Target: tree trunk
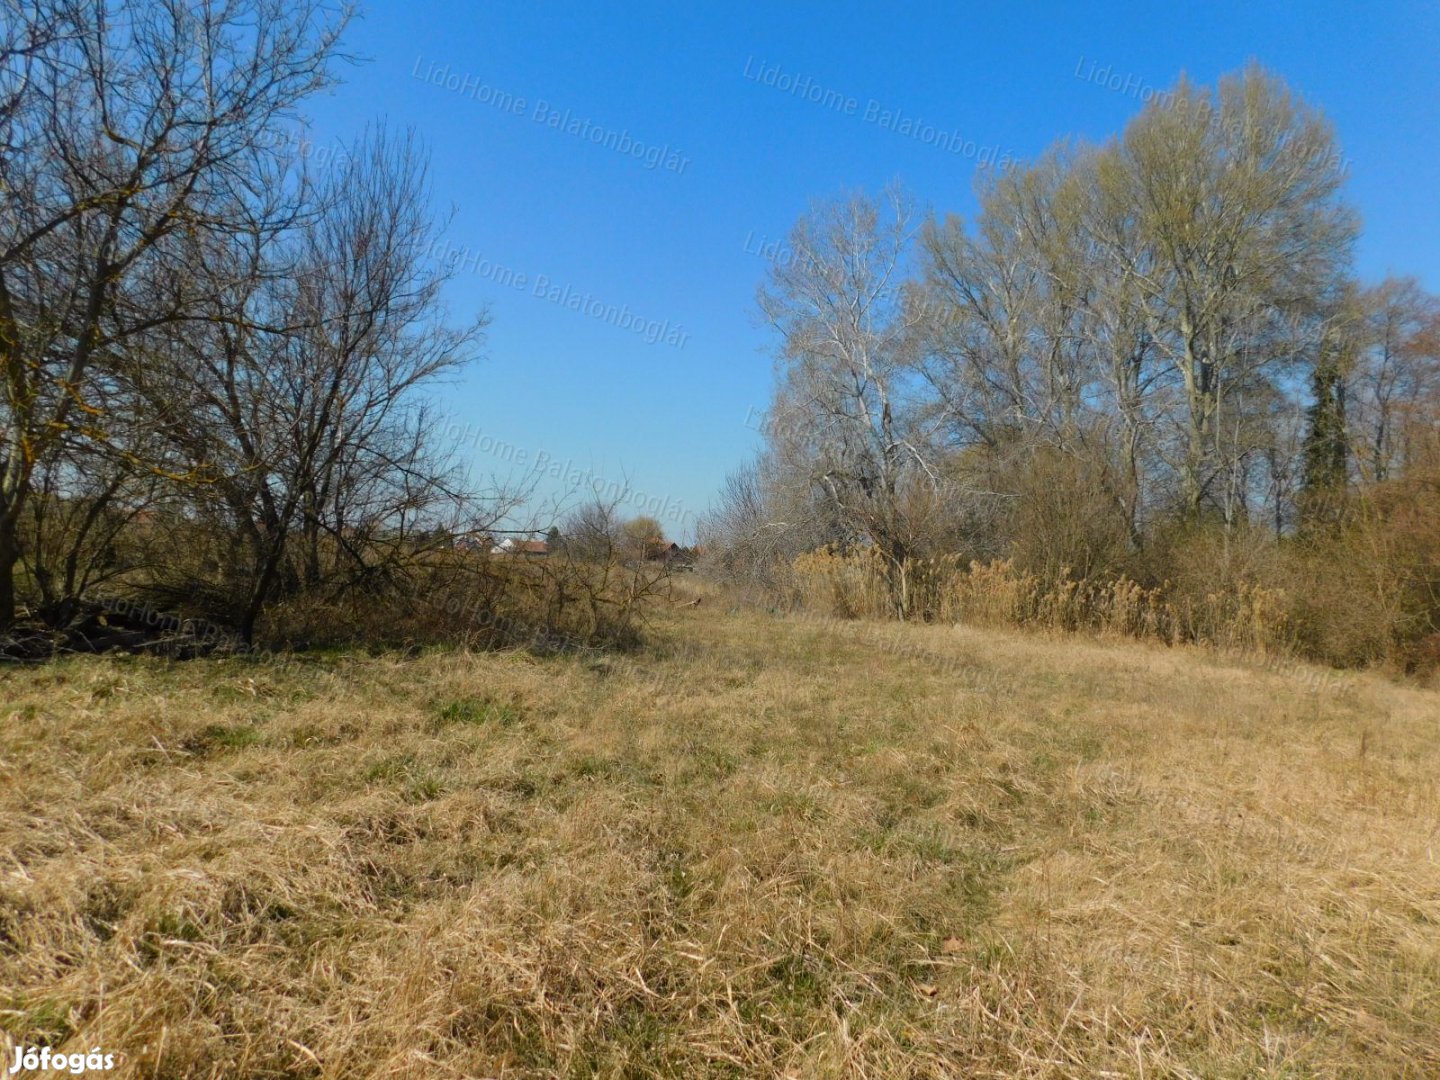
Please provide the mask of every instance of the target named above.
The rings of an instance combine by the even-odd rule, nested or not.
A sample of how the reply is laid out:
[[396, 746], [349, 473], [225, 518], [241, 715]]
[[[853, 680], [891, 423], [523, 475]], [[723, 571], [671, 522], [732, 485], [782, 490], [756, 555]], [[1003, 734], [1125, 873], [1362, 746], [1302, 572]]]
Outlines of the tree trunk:
[[16, 520], [8, 518], [0, 518], [0, 629], [8, 629], [16, 622], [15, 569], [20, 557], [19, 541]]

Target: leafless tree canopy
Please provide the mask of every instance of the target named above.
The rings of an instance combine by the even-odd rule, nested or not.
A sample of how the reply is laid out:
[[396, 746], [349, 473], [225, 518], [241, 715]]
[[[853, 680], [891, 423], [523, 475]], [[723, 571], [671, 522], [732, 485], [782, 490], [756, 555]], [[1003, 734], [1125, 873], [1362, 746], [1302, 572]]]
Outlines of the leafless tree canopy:
[[[245, 232], [271, 233], [294, 209], [276, 194], [283, 163], [277, 160], [273, 132], [305, 97], [325, 85], [343, 20], [310, 3], [245, 0], [212, 5], [175, 2], [98, 4], [41, 1], [8, 5], [0, 54], [0, 178], [6, 205], [0, 220], [0, 350], [5, 380], [0, 406], [0, 626], [13, 621], [22, 523], [40, 485], [54, 495], [68, 456], [90, 451], [104, 459], [111, 478], [87, 494], [87, 513], [118, 498], [128, 485], [113, 470], [142, 456], [134, 434], [143, 428], [123, 385], [122, 370], [158, 329], [197, 317], [197, 294], [184, 269], [196, 247], [223, 246]], [[34, 577], [54, 583], [52, 567], [33, 567]]]
[[1060, 144], [1031, 163], [981, 175], [977, 217], [919, 216], [901, 192], [846, 196], [817, 206], [800, 220], [760, 296], [760, 309], [775, 331], [778, 375], [762, 456], [730, 477], [705, 528], [716, 566], [735, 577], [770, 580], [798, 553], [821, 546], [868, 551], [886, 564], [894, 613], [913, 614], [905, 566], [914, 559], [945, 552], [981, 560], [1010, 557], [1049, 579], [1127, 574], [1160, 583], [1179, 572], [1167, 559], [1177, 532], [1214, 529], [1291, 541], [1347, 492], [1400, 478], [1432, 462], [1440, 399], [1440, 307], [1413, 282], [1393, 280], [1365, 288], [1352, 273], [1357, 216], [1343, 199], [1344, 168], [1327, 121], [1274, 78], [1253, 67], [1210, 90], [1186, 82], [1150, 103], [1120, 136], [1100, 146]]

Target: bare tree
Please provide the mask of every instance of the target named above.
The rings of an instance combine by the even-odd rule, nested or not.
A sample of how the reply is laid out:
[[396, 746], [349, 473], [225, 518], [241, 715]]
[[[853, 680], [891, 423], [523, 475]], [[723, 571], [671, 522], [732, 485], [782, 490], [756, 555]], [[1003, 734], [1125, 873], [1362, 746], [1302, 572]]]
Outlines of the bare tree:
[[1344, 173], [1328, 123], [1276, 80], [1255, 68], [1223, 80], [1213, 96], [1183, 80], [1173, 93], [1156, 99], [1104, 153], [1096, 172], [1104, 221], [1134, 223], [1134, 229], [1096, 231], [1117, 269], [1139, 290], [1155, 345], [1176, 377], [1183, 394], [1178, 463], [1181, 507], [1193, 519], [1207, 506], [1227, 506], [1226, 489], [1235, 482], [1235, 468], [1252, 449], [1234, 412], [1252, 389], [1301, 351], [1292, 336], [1304, 316], [1342, 283], [1356, 229], [1354, 216], [1338, 199]]
[[818, 207], [797, 224], [790, 237], [791, 258], [772, 267], [769, 283], [759, 291], [760, 308], [781, 339], [779, 352], [784, 408], [772, 419], [779, 444], [792, 461], [806, 461], [807, 479], [837, 515], [881, 553], [889, 569], [892, 598], [901, 617], [908, 611], [907, 562], [923, 543], [922, 518], [913, 509], [940, 499], [940, 477], [931, 464], [913, 405], [913, 366], [908, 352], [919, 317], [905, 299], [905, 274], [914, 214], [903, 194], [892, 188], [879, 200], [858, 196]]
[[1388, 279], [1364, 293], [1360, 301], [1364, 308], [1363, 340], [1353, 367], [1347, 372], [1351, 410], [1350, 428], [1362, 480], [1379, 483], [1388, 479], [1406, 464], [1414, 434], [1440, 421], [1440, 309], [1440, 299], [1425, 292], [1414, 279]]
[[153, 523], [167, 484], [156, 468], [160, 450], [145, 417], [111, 385], [105, 388], [102, 410], [107, 422], [104, 441], [90, 440], [81, 433], [68, 431], [36, 466], [21, 526], [22, 565], [33, 584], [40, 620], [53, 627], [64, 627], [80, 609], [81, 600], [93, 590], [154, 568], [151, 563]]
[[[95, 439], [107, 439], [106, 419], [91, 389], [97, 371], [149, 329], [185, 316], [187, 298], [177, 251], [181, 240], [230, 230], [238, 207], [253, 206], [269, 177], [273, 143], [268, 130], [309, 94], [326, 84], [337, 36], [346, 19], [309, 0], [226, 0], [217, 4], [167, 0], [121, 0], [105, 4], [52, 0], [25, 0], [7, 5], [0, 64], [0, 181], [5, 211], [0, 217], [0, 529], [0, 627], [15, 621], [15, 570], [21, 556], [19, 526], [39, 468], [77, 431]], [[143, 304], [130, 303], [132, 288], [143, 293]]]
[[[304, 226], [273, 238], [257, 231], [219, 248], [198, 249], [193, 274], [211, 280], [209, 318], [180, 326], [168, 337], [169, 363], [146, 365], [133, 373], [174, 453], [205, 482], [189, 487], [189, 498], [232, 540], [215, 596], [248, 641], [265, 604], [303, 589], [365, 586], [398, 569], [448, 505], [459, 518], [464, 496], [454, 472], [436, 453], [431, 418], [417, 392], [470, 362], [483, 340], [485, 316], [458, 330], [447, 326], [438, 296], [445, 273], [424, 258], [432, 233], [424, 166], [411, 139], [378, 133], [357, 147], [314, 194], [318, 204]], [[178, 587], [193, 592], [197, 583], [186, 580]]]

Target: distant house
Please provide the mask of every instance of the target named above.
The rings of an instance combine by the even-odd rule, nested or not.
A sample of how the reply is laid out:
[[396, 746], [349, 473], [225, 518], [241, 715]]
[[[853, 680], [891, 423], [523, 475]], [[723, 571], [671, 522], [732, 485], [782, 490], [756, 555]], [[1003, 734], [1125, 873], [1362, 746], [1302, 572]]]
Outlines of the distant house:
[[660, 538], [653, 538], [645, 542], [644, 551], [644, 556], [647, 561], [658, 561], [668, 563], [680, 554], [681, 550], [677, 543], [664, 541]]
[[677, 543], [656, 539], [647, 543], [644, 556], [647, 561], [663, 563], [667, 568], [677, 571], [686, 571], [693, 570], [696, 556], [696, 550], [682, 547]]
[[493, 537], [487, 533], [468, 532], [456, 535], [452, 541], [452, 547], [456, 550], [470, 552], [482, 552], [490, 550], [494, 543]]
[[495, 555], [536, 557], [546, 557], [549, 553], [549, 546], [545, 540], [519, 540], [508, 538], [490, 547], [490, 554]]

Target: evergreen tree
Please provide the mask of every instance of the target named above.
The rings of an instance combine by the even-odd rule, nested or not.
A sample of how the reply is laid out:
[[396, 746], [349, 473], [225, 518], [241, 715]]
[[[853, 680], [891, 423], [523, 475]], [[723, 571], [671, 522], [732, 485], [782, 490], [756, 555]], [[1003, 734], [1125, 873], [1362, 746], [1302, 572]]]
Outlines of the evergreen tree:
[[1303, 513], [1306, 520], [1333, 519], [1344, 496], [1348, 474], [1348, 455], [1344, 384], [1339, 352], [1336, 348], [1324, 348], [1312, 374], [1313, 403], [1308, 410], [1308, 426], [1303, 455]]

